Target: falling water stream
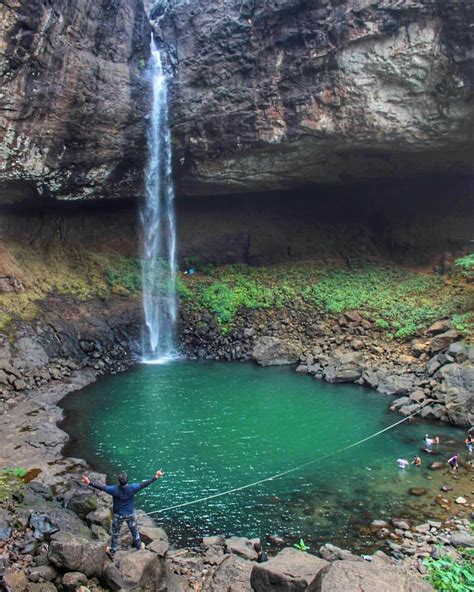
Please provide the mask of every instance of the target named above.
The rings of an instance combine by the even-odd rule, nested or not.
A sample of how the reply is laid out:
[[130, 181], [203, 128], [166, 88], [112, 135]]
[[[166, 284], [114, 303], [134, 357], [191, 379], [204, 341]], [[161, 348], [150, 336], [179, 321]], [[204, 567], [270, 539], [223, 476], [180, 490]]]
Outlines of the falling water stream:
[[143, 362], [158, 362], [174, 357], [174, 327], [177, 313], [176, 292], [176, 229], [174, 207], [174, 190], [172, 176], [172, 156], [167, 97], [167, 78], [162, 65], [160, 50], [152, 38], [149, 71], [153, 93], [152, 107], [148, 131], [148, 160], [145, 172], [145, 197], [140, 213], [142, 236], [141, 248], [143, 303], [145, 323], [142, 340]]

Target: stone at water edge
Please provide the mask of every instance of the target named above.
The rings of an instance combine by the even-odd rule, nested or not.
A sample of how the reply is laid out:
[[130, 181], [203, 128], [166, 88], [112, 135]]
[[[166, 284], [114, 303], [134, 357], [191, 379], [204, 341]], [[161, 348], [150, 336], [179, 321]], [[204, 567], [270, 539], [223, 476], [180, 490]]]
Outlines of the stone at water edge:
[[464, 497], [460, 496], [455, 499], [456, 504], [461, 505], [465, 505], [467, 504], [467, 500]]
[[305, 592], [361, 592], [361, 589], [365, 592], [433, 592], [432, 586], [412, 574], [405, 574], [402, 570], [383, 561], [368, 562], [364, 561], [357, 562], [351, 561], [336, 561], [318, 573]]
[[408, 491], [409, 494], [415, 496], [422, 496], [426, 495], [428, 491], [426, 488], [418, 487], [411, 487]]
[[251, 560], [257, 560], [257, 554], [254, 548], [254, 543], [260, 543], [260, 539], [257, 538], [253, 539], [248, 539], [244, 537], [231, 537], [225, 540], [225, 547], [227, 552], [233, 554], [240, 556], [244, 559]]
[[267, 562], [255, 565], [251, 573], [251, 583], [252, 589], [256, 592], [271, 592], [273, 589], [276, 592], [304, 592], [309, 584], [320, 571], [330, 564], [328, 562], [303, 551], [299, 551], [291, 547], [287, 547], [274, 557], [270, 558]]
[[268, 336], [264, 336], [257, 340], [252, 351], [252, 359], [262, 366], [279, 365], [283, 365], [292, 364], [298, 362], [301, 353], [298, 345], [293, 342], [280, 339]]

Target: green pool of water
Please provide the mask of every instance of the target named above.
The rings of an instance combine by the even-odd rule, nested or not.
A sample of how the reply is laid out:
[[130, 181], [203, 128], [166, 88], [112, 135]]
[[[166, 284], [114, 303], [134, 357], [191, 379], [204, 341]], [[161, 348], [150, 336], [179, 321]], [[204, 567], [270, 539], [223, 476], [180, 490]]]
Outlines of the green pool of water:
[[[401, 416], [388, 410], [390, 398], [353, 385], [330, 385], [293, 372], [290, 368], [263, 368], [249, 364], [178, 361], [162, 365], [141, 365], [126, 373], [105, 378], [82, 390], [69, 395], [63, 402], [66, 418], [63, 427], [73, 438], [66, 453], [87, 459], [94, 467], [114, 477], [119, 470], [127, 470], [132, 480], [141, 480], [153, 475], [156, 469], [163, 468], [166, 476], [140, 494], [139, 505], [147, 512], [197, 499], [263, 479], [326, 455], [364, 438], [400, 420]], [[432, 460], [444, 460], [463, 438], [462, 430], [417, 421], [405, 423], [354, 448], [281, 477], [235, 493], [156, 515], [177, 543], [190, 542], [206, 534], [253, 536], [278, 535], [291, 542], [302, 537], [314, 547], [328, 541], [362, 551], [372, 546], [372, 538], [363, 530], [375, 518], [416, 515], [421, 520], [436, 513], [431, 503], [434, 496], [414, 497], [408, 494], [409, 487], [430, 487], [435, 473], [427, 468]], [[395, 459], [419, 454], [423, 436], [427, 431], [441, 435], [440, 455], [437, 459], [424, 455], [422, 467], [400, 472]]]

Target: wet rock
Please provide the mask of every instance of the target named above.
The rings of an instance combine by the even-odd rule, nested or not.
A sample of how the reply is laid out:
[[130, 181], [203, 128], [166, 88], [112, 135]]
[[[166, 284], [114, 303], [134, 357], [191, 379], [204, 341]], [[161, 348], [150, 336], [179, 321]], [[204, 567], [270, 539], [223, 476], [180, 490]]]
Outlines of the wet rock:
[[351, 592], [359, 592], [363, 590], [367, 592], [422, 592], [432, 592], [432, 586], [413, 575], [405, 573], [399, 569], [386, 563], [370, 562], [337, 561], [320, 571], [308, 587], [305, 592], [334, 592], [338, 591]]
[[291, 548], [285, 548], [277, 556], [270, 558], [267, 562], [255, 565], [251, 573], [251, 583], [252, 589], [256, 592], [269, 592], [273, 590], [276, 592], [299, 592], [307, 589], [307, 587], [314, 578], [318, 572], [328, 565], [328, 562], [302, 551]]
[[382, 520], [373, 520], [371, 523], [371, 527], [376, 528], [383, 528], [387, 527], [387, 525], [386, 521]]
[[254, 548], [254, 543], [260, 543], [260, 539], [248, 539], [244, 537], [230, 537], [225, 540], [225, 547], [227, 552], [233, 554], [240, 556], [244, 559], [251, 560], [256, 560], [257, 554]]
[[252, 592], [252, 588], [250, 582], [251, 574], [254, 564], [235, 555], [229, 555], [222, 560], [210, 578], [204, 583], [203, 590], [210, 592], [221, 592], [225, 591]]
[[84, 539], [70, 533], [61, 531], [52, 536], [48, 552], [48, 557], [51, 563], [57, 567], [68, 570], [81, 572], [90, 577], [101, 576], [106, 558], [105, 549], [103, 545], [92, 543]]
[[410, 525], [407, 521], [394, 518], [394, 519], [391, 520], [393, 526], [402, 530], [410, 530]]
[[411, 487], [408, 491], [410, 492], [408, 493], [414, 496], [422, 496], [426, 495], [428, 491], [426, 488], [418, 487]]
[[299, 346], [295, 343], [268, 336], [259, 338], [256, 342], [252, 352], [252, 359], [262, 366], [279, 365], [283, 365], [296, 363], [299, 359], [301, 354]]
[[87, 586], [88, 582], [88, 578], [83, 573], [77, 572], [69, 572], [63, 575], [62, 582], [63, 586], [67, 592], [73, 592], [81, 586]]

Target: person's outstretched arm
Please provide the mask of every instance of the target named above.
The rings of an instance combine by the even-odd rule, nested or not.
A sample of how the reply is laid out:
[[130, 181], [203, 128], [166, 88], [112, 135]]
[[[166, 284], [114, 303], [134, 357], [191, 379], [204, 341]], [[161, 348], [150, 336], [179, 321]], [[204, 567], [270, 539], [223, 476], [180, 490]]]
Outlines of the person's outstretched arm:
[[155, 476], [149, 479], [138, 484], [134, 484], [135, 486], [135, 490], [138, 491], [148, 486], [164, 475], [164, 473], [161, 469], [156, 472]]
[[85, 474], [82, 478], [82, 482], [86, 485], [102, 491], [112, 496], [115, 490], [115, 486], [102, 485], [98, 483], [91, 481]]

